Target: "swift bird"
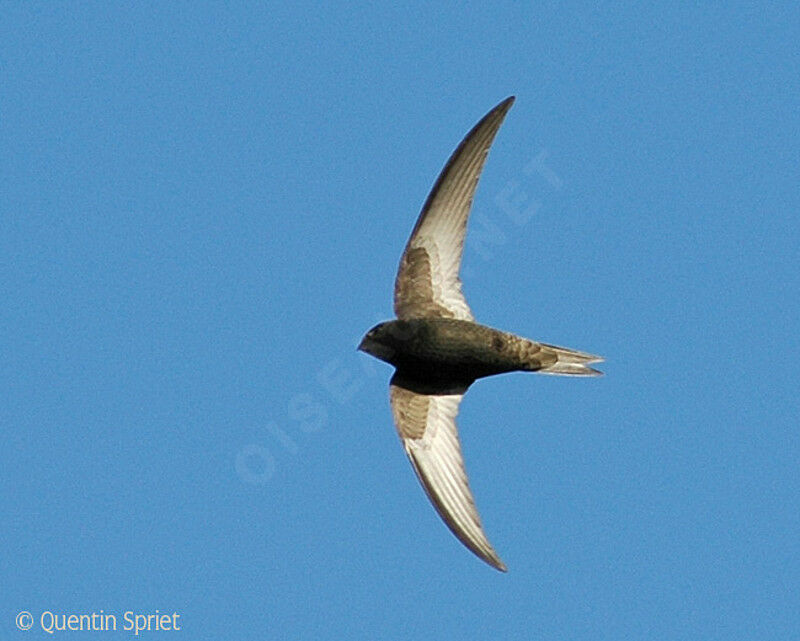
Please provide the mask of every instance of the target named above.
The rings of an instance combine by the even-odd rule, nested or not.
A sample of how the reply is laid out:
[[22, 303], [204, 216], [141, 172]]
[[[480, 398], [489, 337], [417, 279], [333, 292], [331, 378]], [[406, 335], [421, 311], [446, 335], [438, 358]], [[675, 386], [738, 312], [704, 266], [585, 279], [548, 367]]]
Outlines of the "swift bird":
[[463, 294], [459, 274], [467, 222], [478, 180], [491, 144], [515, 97], [509, 97], [490, 111], [465, 137], [444, 167], [424, 205], [400, 261], [394, 289], [394, 309], [398, 319], [378, 324], [363, 337], [358, 349], [395, 366], [396, 370], [390, 382], [390, 401], [395, 425], [415, 472], [438, 513], [457, 538], [478, 557], [500, 571], [507, 569], [485, 535], [467, 479], [455, 421], [462, 396], [476, 379], [505, 372], [524, 371], [589, 377], [602, 374], [588, 365], [604, 360], [591, 354], [534, 341], [476, 323]]

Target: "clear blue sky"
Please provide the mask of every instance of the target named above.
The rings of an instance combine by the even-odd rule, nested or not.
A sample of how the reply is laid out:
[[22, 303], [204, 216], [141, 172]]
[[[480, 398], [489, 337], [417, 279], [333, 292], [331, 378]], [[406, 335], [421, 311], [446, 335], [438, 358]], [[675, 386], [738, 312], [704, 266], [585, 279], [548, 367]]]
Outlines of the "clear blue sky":
[[[800, 322], [800, 94], [799, 13], [790, 5], [747, 8], [597, 8], [559, 3], [466, 3], [452, 9], [391, 3], [343, 9], [340, 4], [56, 3], [4, 2], [0, 8], [0, 482], [0, 638], [54, 638], [39, 629], [40, 613], [109, 613], [178, 612], [184, 639], [755, 639], [787, 639], [800, 635], [800, 460], [797, 369]], [[359, 338], [376, 321], [392, 317], [391, 290], [401, 250], [438, 171], [467, 130], [498, 101], [518, 96], [492, 150], [477, 195], [463, 267], [465, 293], [479, 321], [527, 336], [605, 355], [605, 378], [584, 380], [515, 374], [477, 382], [463, 402], [459, 421], [468, 471], [488, 535], [510, 569], [506, 576], [478, 561], [445, 529], [419, 487], [393, 429], [386, 392], [391, 368], [355, 351]], [[18, 632], [14, 619], [24, 609], [35, 617], [34, 631]], [[132, 638], [120, 629], [91, 638]]]

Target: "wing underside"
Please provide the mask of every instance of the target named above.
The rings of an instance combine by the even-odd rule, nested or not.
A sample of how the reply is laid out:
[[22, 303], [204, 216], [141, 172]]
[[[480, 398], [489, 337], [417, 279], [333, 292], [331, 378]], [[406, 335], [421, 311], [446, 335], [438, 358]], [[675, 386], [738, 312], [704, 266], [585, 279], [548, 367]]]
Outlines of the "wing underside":
[[467, 222], [478, 181], [490, 147], [514, 99], [510, 97], [495, 107], [470, 131], [451, 156], [437, 180], [424, 205], [402, 256], [395, 283], [395, 312], [399, 319], [426, 317], [439, 317], [474, 320], [462, 291], [459, 273]]
[[390, 399], [396, 427], [410, 461], [426, 493], [441, 517], [458, 539], [476, 555], [497, 569], [505, 571], [506, 567], [500, 559], [485, 534], [467, 478], [455, 420], [463, 393], [434, 395], [416, 393], [402, 386], [402, 377], [394, 375], [390, 387]]

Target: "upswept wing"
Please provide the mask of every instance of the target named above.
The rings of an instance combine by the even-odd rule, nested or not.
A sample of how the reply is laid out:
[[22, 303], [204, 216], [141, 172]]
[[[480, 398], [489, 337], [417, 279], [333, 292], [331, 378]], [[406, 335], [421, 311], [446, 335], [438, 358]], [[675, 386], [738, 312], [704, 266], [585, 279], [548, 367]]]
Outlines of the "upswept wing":
[[510, 96], [489, 112], [467, 135], [450, 158], [437, 180], [425, 203], [402, 256], [395, 284], [394, 307], [398, 319], [438, 317], [475, 320], [461, 290], [461, 282], [458, 275], [462, 256], [467, 222], [478, 181], [489, 149], [504, 118], [515, 98]]
[[506, 567], [495, 551], [484, 532], [467, 479], [455, 421], [463, 393], [429, 395], [413, 391], [403, 386], [402, 378], [395, 373], [390, 386], [390, 399], [395, 424], [407, 454], [423, 487], [442, 519], [461, 542], [484, 561], [501, 571], [506, 571]]

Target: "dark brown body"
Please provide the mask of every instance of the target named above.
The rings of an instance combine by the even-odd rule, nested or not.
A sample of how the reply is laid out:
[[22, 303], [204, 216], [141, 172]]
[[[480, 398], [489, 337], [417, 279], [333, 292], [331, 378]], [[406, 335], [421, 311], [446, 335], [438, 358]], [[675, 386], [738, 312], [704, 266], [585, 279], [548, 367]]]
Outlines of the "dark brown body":
[[555, 363], [559, 358], [544, 345], [515, 335], [469, 321], [441, 318], [422, 318], [390, 321], [379, 325], [369, 332], [360, 346], [363, 350], [395, 366], [401, 377], [437, 385], [449, 383], [466, 388], [478, 378], [511, 371], [537, 371]]

